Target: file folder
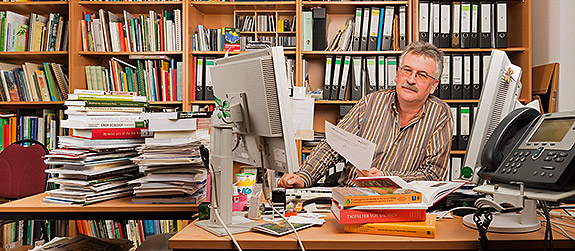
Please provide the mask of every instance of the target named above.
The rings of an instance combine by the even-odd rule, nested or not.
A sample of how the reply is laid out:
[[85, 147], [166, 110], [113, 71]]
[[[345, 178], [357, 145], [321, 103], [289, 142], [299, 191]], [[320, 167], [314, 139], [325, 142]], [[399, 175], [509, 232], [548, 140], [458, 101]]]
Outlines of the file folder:
[[460, 126], [459, 125], [459, 111], [458, 113], [459, 108], [457, 107], [450, 107], [452, 119], [453, 119], [453, 123], [452, 138], [451, 150], [459, 150], [458, 143], [459, 139], [458, 134]]
[[303, 11], [302, 14], [302, 34], [303, 42], [302, 49], [305, 51], [312, 51], [313, 49], [313, 16], [311, 11]]
[[360, 41], [361, 37], [362, 25], [363, 17], [362, 19], [363, 11], [361, 7], [357, 7], [355, 13], [355, 20], [353, 33], [352, 50], [355, 51], [359, 51], [360, 49]]
[[204, 57], [200, 56], [198, 56], [196, 62], [197, 60], [196, 69], [196, 100], [204, 100], [204, 80], [205, 82], [204, 73]]
[[463, 56], [460, 54], [453, 54], [452, 59], [452, 74], [451, 99], [462, 99], [463, 97], [463, 85], [462, 87], [463, 81]]
[[377, 90], [384, 90], [387, 88], [386, 83], [386, 75], [385, 56], [377, 56]]
[[461, 178], [462, 159], [461, 157], [452, 157], [451, 160], [451, 180], [454, 181], [460, 180], [462, 177]]
[[471, 65], [471, 55], [469, 54], [464, 54], [463, 57], [463, 73], [464, 71], [463, 78], [463, 91], [462, 98], [465, 99], [471, 99], [471, 74], [472, 70]]
[[439, 42], [440, 48], [450, 48], [451, 46], [451, 35], [452, 37], [451, 30], [451, 3], [447, 2], [442, 2], [440, 6], [441, 10], [440, 11], [440, 40]]
[[497, 2], [496, 5], [496, 22], [495, 20], [496, 26], [496, 32], [495, 47], [498, 48], [507, 48], [508, 46], [507, 27], [508, 23], [507, 18], [507, 3], [505, 2]]
[[451, 81], [451, 57], [449, 54], [445, 54], [447, 55], [444, 55], [443, 70], [440, 81], [439, 88], [439, 98], [444, 99], [450, 99], [451, 97], [451, 89], [450, 87], [452, 82]]
[[214, 100], [213, 85], [210, 68], [214, 66], [215, 61], [215, 57], [206, 57], [205, 60], [205, 83], [204, 96], [204, 100]]
[[492, 30], [492, 24], [493, 24], [491, 19], [492, 15], [491, 10], [492, 12], [491, 7], [492, 6], [490, 2], [481, 2], [480, 5], [480, 24], [481, 34], [479, 38], [479, 47], [482, 48], [491, 48], [492, 46], [491, 42], [492, 38], [491, 36]]
[[483, 70], [482, 74], [482, 78], [485, 79], [486, 79], [486, 75], [488, 72], [490, 64], [491, 56], [489, 53], [485, 53], [483, 54], [482, 55], [482, 66], [483, 64], [482, 70]]
[[322, 7], [316, 7], [312, 9], [313, 27], [313, 50], [321, 51], [325, 50], [326, 46], [326, 9]]
[[460, 40], [461, 20], [461, 3], [459, 2], [453, 2], [452, 10], [452, 22], [453, 26], [452, 31], [452, 38], [451, 40], [452, 44], [452, 48], [459, 48], [460, 46]]
[[472, 2], [471, 5], [471, 35], [470, 33], [471, 39], [471, 45], [470, 43], [471, 48], [478, 48], [479, 46], [479, 18], [479, 4], [476, 2]]
[[352, 59], [352, 76], [351, 80], [352, 82], [351, 99], [354, 100], [358, 100], [362, 98], [363, 94], [363, 90], [362, 85], [363, 85], [362, 76], [362, 57], [360, 56], [353, 56]]
[[365, 52], [368, 48], [368, 40], [370, 24], [370, 14], [371, 10], [369, 7], [365, 7], [364, 9], [363, 7], [363, 16], [361, 37], [360, 50]]
[[396, 86], [395, 79], [397, 71], [397, 67], [398, 61], [397, 56], [389, 56], [387, 57], [386, 58], [386, 83], [387, 89], [394, 89]]
[[379, 17], [378, 32], [376, 49], [377, 51], [381, 51], [383, 39], [382, 38], [383, 34], [383, 30], [385, 15], [385, 8], [381, 8], [379, 13]]
[[419, 41], [429, 42], [429, 36], [428, 38], [429, 30], [429, 26], [430, 22], [429, 17], [429, 1], [420, 1], [419, 4], [419, 20], [418, 24], [419, 26], [418, 30], [419, 34]]
[[472, 83], [472, 99], [479, 99], [482, 87], [482, 77], [483, 67], [481, 64], [481, 57], [479, 53], [474, 53], [473, 55], [472, 68], [473, 66]]
[[383, 51], [388, 50], [392, 50], [392, 37], [393, 33], [394, 13], [395, 7], [393, 6], [386, 6], [385, 9], [385, 17], [382, 38], [382, 46], [381, 50]]
[[399, 50], [404, 50], [407, 44], [407, 23], [406, 6], [399, 6], [398, 13], [399, 11]]
[[333, 55], [326, 55], [325, 73], [324, 82], [323, 98], [324, 100], [328, 100], [330, 99], [330, 95], [332, 88], [333, 68], [334, 68], [333, 59]]
[[342, 71], [340, 83], [339, 93], [338, 100], [345, 100], [348, 86], [349, 82], [349, 76], [351, 61], [351, 56], [347, 56], [346, 55], [343, 61]]
[[366, 90], [366, 95], [372, 92], [373, 92], [377, 91], [376, 68], [376, 57], [374, 56], [367, 56], [366, 59], [367, 73], [368, 79], [367, 83], [368, 83]]
[[437, 47], [440, 47], [440, 27], [441, 29], [440, 18], [441, 20], [440, 7], [441, 7], [439, 2], [432, 2], [431, 5], [432, 27], [431, 25], [432, 31], [432, 37], [429, 39], [433, 42], [431, 43]]
[[459, 119], [460, 123], [459, 138], [458, 146], [460, 150], [465, 150], [468, 144], [469, 140], [469, 136], [471, 128], [471, 107], [469, 106], [460, 106], [459, 108], [459, 112], [460, 116]]
[[372, 51], [376, 51], [377, 49], [377, 44], [378, 34], [379, 30], [380, 8], [376, 7], [372, 7], [371, 10], [370, 26], [369, 30], [369, 34], [368, 45], [367, 50]]
[[342, 66], [341, 68], [342, 60], [342, 56], [338, 55], [339, 56], [335, 56], [335, 58], [332, 85], [332, 89], [330, 95], [330, 99], [333, 100], [337, 100], [339, 96], [340, 81]]
[[463, 48], [470, 48], [471, 46], [471, 3], [469, 2], [461, 2], [461, 34], [460, 47]]

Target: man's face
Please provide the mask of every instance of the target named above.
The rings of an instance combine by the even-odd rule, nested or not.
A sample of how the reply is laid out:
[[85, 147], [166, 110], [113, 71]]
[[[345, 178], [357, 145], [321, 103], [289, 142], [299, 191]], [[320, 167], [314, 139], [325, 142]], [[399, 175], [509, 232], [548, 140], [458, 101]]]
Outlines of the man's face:
[[395, 78], [398, 101], [401, 103], [421, 103], [428, 98], [428, 95], [433, 93], [439, 82], [439, 81], [432, 78], [436, 70], [436, 66], [434, 60], [428, 56], [414, 54], [410, 52], [404, 56], [402, 64], [399, 67]]

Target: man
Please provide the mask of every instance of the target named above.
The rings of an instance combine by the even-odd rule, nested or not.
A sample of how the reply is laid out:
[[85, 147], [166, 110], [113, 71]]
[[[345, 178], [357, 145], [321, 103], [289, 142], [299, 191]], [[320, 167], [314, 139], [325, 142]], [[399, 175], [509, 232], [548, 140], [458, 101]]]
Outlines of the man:
[[[351, 180], [357, 177], [366, 176], [396, 175], [408, 180], [440, 180], [444, 178], [451, 145], [452, 129], [452, 120], [449, 106], [444, 102], [431, 95], [438, 85], [443, 68], [443, 53], [434, 46], [428, 43], [417, 41], [409, 45], [401, 56], [395, 80], [396, 89], [376, 92], [365, 96], [354, 107], [338, 124], [338, 127], [375, 143], [376, 147], [370, 170], [357, 170], [352, 164], [347, 163], [338, 182], [340, 186], [352, 186]], [[324, 174], [325, 167], [332, 161], [338, 158], [338, 154], [334, 151], [324, 138], [314, 149], [296, 174], [285, 174], [278, 182], [279, 187], [306, 187], [313, 186]]]

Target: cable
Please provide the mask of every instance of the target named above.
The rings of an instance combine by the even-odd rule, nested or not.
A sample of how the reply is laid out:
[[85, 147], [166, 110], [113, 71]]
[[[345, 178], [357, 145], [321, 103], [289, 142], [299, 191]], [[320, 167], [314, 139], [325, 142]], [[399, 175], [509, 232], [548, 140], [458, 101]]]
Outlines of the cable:
[[437, 220], [440, 220], [441, 219], [450, 213], [456, 210], [466, 209], [473, 210], [477, 211], [477, 208], [471, 207], [457, 207], [450, 209], [451, 210], [444, 212], [440, 217], [439, 214]]
[[554, 248], [553, 238], [552, 233], [551, 224], [550, 220], [549, 211], [547, 207], [547, 203], [544, 201], [539, 201], [539, 203], [543, 210], [545, 217], [547, 221], [545, 232], [544, 243], [544, 250], [547, 250], [548, 244], [548, 238], [549, 240], [549, 246], [552, 251]]
[[[568, 227], [575, 228], [575, 225], [568, 224], [561, 222], [553, 220], [551, 220], [551, 224], [560, 230], [561, 230], [564, 235], [570, 239], [574, 241], [575, 241], [575, 238], [570, 235], [560, 226], [559, 225], [567, 226]], [[545, 217], [544, 213], [540, 210], [538, 210], [538, 214], [544, 218], [546, 218]]]
[[305, 249], [298, 234], [296, 229], [293, 225], [285, 216], [275, 209], [275, 208], [272, 203], [270, 203], [266, 198], [266, 202], [270, 205], [271, 205], [272, 210], [280, 216], [285, 222], [289, 224], [292, 229], [293, 229], [297, 239], [298, 243], [300, 246], [302, 251], [305, 251]]

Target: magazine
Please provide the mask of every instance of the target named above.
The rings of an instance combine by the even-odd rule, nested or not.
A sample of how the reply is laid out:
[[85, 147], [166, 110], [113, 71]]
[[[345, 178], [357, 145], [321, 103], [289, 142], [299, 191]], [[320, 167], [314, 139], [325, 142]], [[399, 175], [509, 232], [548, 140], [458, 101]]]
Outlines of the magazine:
[[[280, 222], [271, 222], [258, 225], [252, 227], [252, 230], [260, 231], [263, 232], [278, 236], [280, 236], [293, 232], [293, 230], [289, 224], [287, 222], [283, 221], [278, 221]], [[314, 225], [313, 223], [292, 223], [292, 224], [296, 229], [297, 231], [310, 227]]]

